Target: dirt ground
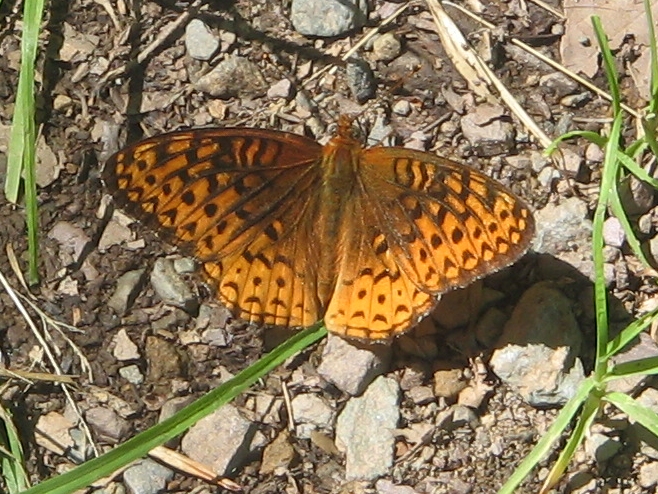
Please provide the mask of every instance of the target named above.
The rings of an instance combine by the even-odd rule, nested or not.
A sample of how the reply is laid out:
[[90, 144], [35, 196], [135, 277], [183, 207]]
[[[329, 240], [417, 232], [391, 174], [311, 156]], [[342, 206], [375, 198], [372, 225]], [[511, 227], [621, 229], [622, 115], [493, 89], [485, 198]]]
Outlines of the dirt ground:
[[[105, 191], [99, 175], [104, 160], [123, 144], [169, 130], [210, 125], [271, 128], [326, 139], [340, 114], [356, 114], [363, 127], [371, 129], [380, 121], [388, 121], [399, 144], [410, 141], [419, 128], [431, 136], [425, 147], [472, 165], [514, 189], [534, 209], [576, 193], [593, 205], [597, 173], [589, 169], [566, 186], [543, 187], [529, 168], [512, 167], [498, 157], [481, 157], [459, 133], [459, 115], [449, 98], [469, 94], [468, 86], [447, 58], [422, 4], [411, 8], [385, 29], [404, 39], [400, 54], [391, 62], [375, 61], [370, 47], [363, 52], [374, 72], [377, 93], [364, 104], [359, 104], [347, 84], [345, 66], [337, 60], [360, 37], [360, 33], [336, 39], [309, 39], [295, 32], [289, 22], [289, 4], [251, 0], [209, 3], [197, 16], [221, 36], [220, 52], [209, 62], [194, 60], [185, 53], [184, 23], [159, 42], [139, 65], [136, 58], [191, 8], [187, 2], [135, 2], [138, 15], [122, 2], [110, 2], [117, 24], [99, 1], [52, 2], [40, 41], [38, 111], [44, 162], [52, 163], [59, 173], [39, 189], [41, 285], [32, 289], [39, 307], [53, 318], [78, 328], [66, 333], [90, 362], [93, 379], [90, 383], [77, 355], [58, 333], [52, 334], [63, 373], [79, 375], [76, 397], [82, 408], [101, 390], [124, 399], [136, 410], [124, 440], [156, 422], [162, 403], [172, 395], [170, 375], [154, 371], [146, 356], [138, 365], [147, 378], [139, 387], [118, 376], [120, 364], [109, 350], [119, 329], [124, 328], [143, 356], [147, 338], [156, 336], [174, 347], [185, 364], [176, 379], [185, 383], [185, 395], [196, 397], [220, 383], [220, 369], [236, 374], [264, 352], [260, 332], [235, 323], [230, 326], [230, 346], [182, 345], [176, 334], [196, 328], [196, 317], [163, 305], [147, 283], [123, 318], [107, 306], [118, 278], [127, 271], [152, 266], [156, 258], [177, 252], [154, 233], [136, 224], [131, 227], [145, 244], [133, 250], [116, 245], [102, 252], [96, 246], [105, 226], [98, 214]], [[505, 449], [495, 457], [468, 426], [436, 435], [430, 440], [435, 452], [434, 460], [398, 462], [389, 477], [423, 492], [492, 493], [506, 480], [550, 423], [557, 410], [535, 410], [490, 377], [495, 391], [476, 414], [489, 417], [490, 433], [505, 440]], [[483, 16], [502, 30], [490, 39], [493, 70], [545, 131], [555, 138], [564, 112], [587, 123], [589, 130], [599, 130], [606, 106], [595, 98], [566, 110], [552, 90], [526, 85], [529, 78], [546, 74], [547, 66], [512, 58], [503, 45], [510, 36], [522, 39], [557, 61], [560, 36], [552, 28], [562, 22], [540, 7], [528, 2], [526, 13], [512, 12], [507, 2], [491, 2]], [[39, 446], [32, 440], [38, 416], [66, 407], [60, 387], [49, 383], [27, 385], [15, 381], [3, 395], [4, 404], [13, 408], [28, 447], [29, 471], [34, 481], [55, 475], [69, 460]], [[322, 451], [313, 441], [291, 439], [301, 461], [290, 472], [299, 492], [367, 492], [368, 484], [341, 486], [343, 457]], [[4, 0], [0, 8], [0, 127], [11, 124], [19, 64], [20, 10], [16, 2]], [[213, 98], [192, 84], [228, 53], [236, 53], [254, 62], [263, 74], [265, 89]], [[36, 340], [4, 290], [0, 295], [0, 342], [4, 364], [11, 369], [53, 371], [47, 363], [34, 366]], [[26, 243], [23, 210], [0, 197], [0, 269], [16, 290], [23, 290], [9, 263], [5, 246], [11, 245], [23, 270], [26, 266]], [[624, 492], [637, 481], [631, 448], [620, 453], [626, 461], [610, 462], [604, 472], [585, 456], [569, 473], [587, 473], [597, 480], [594, 492]], [[509, 313], [523, 288], [538, 280], [532, 274], [536, 260], [531, 254], [509, 271], [490, 281], [509, 297], [501, 308]], [[290, 478], [259, 474], [260, 458], [253, 458], [234, 479], [249, 492], [293, 492]], [[72, 262], [77, 255], [52, 236], [53, 227], [63, 222], [86, 234], [90, 247], [84, 250], [84, 268]], [[423, 359], [396, 345], [390, 374], [398, 377]], [[295, 369], [286, 366], [251, 391], [281, 394], [281, 385]], [[449, 12], [474, 44], [480, 47], [484, 36], [479, 26], [457, 11]], [[512, 118], [517, 135], [512, 152], [519, 155], [540, 147], [527, 137], [522, 125]], [[176, 474], [167, 492], [189, 492], [201, 483]], [[298, 96], [270, 97], [266, 90], [287, 78]], [[339, 409], [348, 397], [327, 386], [312, 388], [314, 393], [329, 396]], [[401, 403], [403, 423], [421, 422], [412, 400]], [[322, 343], [303, 362], [293, 363], [312, 376]], [[536, 476], [524, 484], [519, 493], [536, 492], [551, 457]], [[198, 277], [189, 274], [188, 281], [204, 301], [212, 297]], [[468, 356], [453, 354], [437, 340], [441, 358], [468, 363]], [[284, 421], [262, 426], [268, 439], [287, 426]], [[405, 116], [390, 110], [403, 98], [413, 109]], [[452, 478], [445, 488], [433, 490], [428, 478]], [[5, 155], [0, 153], [0, 179], [4, 176]], [[328, 65], [337, 70], [313, 77]], [[383, 1], [375, 0], [373, 10], [383, 8]], [[629, 98], [636, 98], [631, 85], [627, 84]], [[245, 406], [248, 398], [240, 397], [237, 406]], [[615, 295], [628, 302], [628, 292]]]

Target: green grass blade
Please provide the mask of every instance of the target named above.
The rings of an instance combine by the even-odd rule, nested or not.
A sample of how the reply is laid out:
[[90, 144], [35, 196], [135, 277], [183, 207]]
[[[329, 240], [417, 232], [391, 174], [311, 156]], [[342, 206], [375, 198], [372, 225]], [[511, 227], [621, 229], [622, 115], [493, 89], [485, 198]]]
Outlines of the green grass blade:
[[24, 468], [24, 457], [22, 445], [19, 434], [14, 425], [13, 419], [9, 411], [0, 406], [0, 422], [2, 429], [0, 436], [5, 446], [0, 453], [0, 466], [5, 483], [9, 494], [17, 494], [23, 491], [29, 487], [29, 479], [27, 473]]
[[24, 5], [23, 32], [21, 42], [21, 65], [14, 113], [8, 151], [7, 176], [5, 183], [5, 195], [11, 203], [17, 203], [23, 166], [27, 159], [24, 152], [31, 147], [34, 151], [36, 139], [34, 119], [35, 112], [34, 75], [39, 31], [44, 5], [43, 0], [26, 0]]
[[585, 436], [595, 418], [600, 405], [600, 399], [595, 393], [590, 392], [574, 429], [549, 474], [544, 482], [542, 492], [555, 486], [559, 481], [576, 451], [577, 447], [582, 443]]
[[603, 398], [604, 400], [612, 404], [628, 415], [628, 417], [644, 426], [653, 434], [658, 437], [658, 414], [640, 404], [634, 399], [624, 393], [614, 392], [606, 394]]
[[551, 155], [558, 147], [561, 142], [577, 137], [586, 139], [602, 148], [606, 145], [607, 139], [599, 134], [591, 131], [574, 130], [566, 133], [559, 136], [548, 146], [544, 152], [547, 155]]
[[604, 31], [599, 16], [593, 16], [592, 19], [593, 28], [602, 54], [603, 66], [607, 79], [613, 107], [613, 115], [618, 116], [621, 111], [621, 98], [618, 80], [618, 74], [616, 70], [615, 61], [608, 44], [607, 37]]
[[532, 470], [551, 450], [555, 442], [559, 440], [575, 415], [581, 407], [594, 387], [594, 381], [591, 377], [584, 380], [579, 387], [576, 393], [567, 403], [557, 416], [555, 421], [533, 449], [524, 459], [504, 485], [498, 492], [498, 494], [512, 494], [518, 485], [530, 474]]
[[628, 171], [634, 175], [639, 179], [649, 184], [658, 189], [658, 180], [651, 176], [649, 174], [646, 170], [641, 167], [629, 156], [623, 153], [619, 153], [618, 157], [621, 163]]
[[645, 14], [646, 15], [649, 38], [649, 45], [651, 56], [651, 62], [650, 71], [651, 75], [650, 82], [650, 93], [649, 112], [655, 114], [658, 112], [658, 51], [656, 41], [655, 31], [650, 0], [644, 0]]
[[644, 315], [630, 324], [619, 333], [612, 341], [608, 342], [605, 354], [608, 359], [622, 350], [631, 342], [655, 320], [658, 318], [658, 309], [654, 309], [654, 310]]
[[630, 377], [638, 375], [653, 375], [658, 374], [658, 357], [650, 357], [618, 364], [612, 367], [605, 379], [605, 383], [617, 379]]
[[99, 478], [106, 476], [135, 460], [144, 456], [152, 449], [179, 435], [199, 420], [228, 402], [247, 389], [259, 379], [297, 353], [325, 336], [327, 329], [323, 326], [314, 326], [295, 335], [230, 380], [183, 409], [170, 418], [139, 434], [101, 457], [89, 461], [69, 472], [41, 483], [28, 490], [23, 494], [64, 494], [86, 487]]
[[[610, 205], [611, 209], [616, 218], [618, 219], [625, 233], [626, 239], [633, 252], [643, 263], [647, 268], [651, 268], [651, 266], [632, 227], [621, 202], [618, 189], [616, 186], [611, 190]], [[617, 155], [621, 156], [622, 152]]]
[[39, 31], [43, 13], [44, 0], [26, 0], [24, 4], [23, 17], [23, 33], [21, 43], [21, 68], [8, 152], [7, 173], [4, 191], [8, 201], [16, 203], [19, 195], [21, 174], [25, 173], [25, 191], [26, 219], [28, 235], [28, 280], [30, 284], [38, 283], [38, 222], [35, 159], [36, 134], [35, 127], [35, 97], [34, 74]]
[[601, 183], [600, 194], [593, 220], [592, 251], [595, 274], [595, 307], [597, 331], [597, 346], [595, 370], [595, 375], [599, 381], [607, 370], [606, 346], [608, 342], [608, 326], [607, 297], [605, 284], [603, 250], [604, 243], [603, 238], [603, 225], [611, 191], [616, 187], [616, 181], [618, 165], [617, 155], [618, 151], [618, 144], [621, 133], [622, 116], [619, 112], [615, 117], [611, 130], [609, 139], [605, 147], [605, 155]]

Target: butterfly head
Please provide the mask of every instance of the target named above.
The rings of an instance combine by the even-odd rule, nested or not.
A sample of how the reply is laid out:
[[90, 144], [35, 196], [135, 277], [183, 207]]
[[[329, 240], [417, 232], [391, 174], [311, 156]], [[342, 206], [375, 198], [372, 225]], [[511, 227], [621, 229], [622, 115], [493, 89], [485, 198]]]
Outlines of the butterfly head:
[[344, 115], [340, 115], [335, 133], [334, 139], [345, 142], [351, 142], [355, 141], [360, 142], [361, 133], [359, 129], [354, 123], [355, 117]]

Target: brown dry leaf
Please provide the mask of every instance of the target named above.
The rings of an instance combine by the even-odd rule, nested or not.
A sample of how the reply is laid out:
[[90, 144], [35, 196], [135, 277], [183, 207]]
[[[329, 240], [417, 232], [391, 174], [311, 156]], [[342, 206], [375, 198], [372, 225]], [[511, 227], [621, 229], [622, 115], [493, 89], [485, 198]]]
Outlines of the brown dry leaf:
[[[597, 14], [601, 19], [602, 24], [608, 38], [611, 49], [617, 49], [626, 35], [634, 35], [637, 44], [646, 47], [641, 55], [632, 65], [635, 75], [637, 84], [641, 94], [648, 95], [649, 81], [650, 56], [648, 48], [649, 38], [647, 23], [643, 2], [636, 0], [589, 0], [585, 2], [578, 0], [565, 0], [563, 8], [567, 19], [565, 31], [560, 48], [563, 63], [567, 68], [591, 77], [596, 73], [599, 48], [595, 36], [592, 24], [591, 17]], [[658, 17], [658, 2], [653, 2], [652, 11], [654, 18]]]

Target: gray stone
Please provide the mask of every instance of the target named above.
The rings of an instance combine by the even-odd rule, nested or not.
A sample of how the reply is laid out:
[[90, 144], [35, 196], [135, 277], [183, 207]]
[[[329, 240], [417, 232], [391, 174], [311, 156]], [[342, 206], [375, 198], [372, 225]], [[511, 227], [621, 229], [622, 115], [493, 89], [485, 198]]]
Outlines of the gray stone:
[[594, 432], [586, 435], [584, 444], [585, 450], [589, 455], [591, 457], [595, 459], [598, 464], [604, 463], [611, 459], [621, 448], [621, 444], [618, 438], [614, 438], [598, 432]]
[[125, 362], [126, 361], [136, 360], [140, 358], [140, 356], [137, 345], [130, 339], [125, 329], [120, 329], [111, 341], [114, 346], [112, 352], [113, 356], [119, 361]]
[[124, 419], [120, 417], [114, 410], [104, 407], [92, 407], [85, 413], [85, 417], [91, 429], [95, 431], [98, 439], [105, 441], [111, 444], [117, 444], [127, 435], [130, 430], [130, 424]]
[[561, 150], [560, 157], [564, 172], [566, 172], [567, 176], [573, 177], [577, 177], [580, 173], [582, 167], [583, 161], [582, 157], [577, 153], [571, 149], [566, 148]]
[[228, 346], [232, 340], [232, 336], [228, 333], [227, 328], [228, 321], [232, 317], [230, 311], [223, 306], [219, 306], [215, 304], [202, 304], [199, 310], [199, 314], [196, 320], [196, 329], [202, 331], [200, 340], [213, 346], [224, 347]]
[[98, 243], [98, 250], [101, 252], [105, 252], [114, 245], [128, 244], [135, 241], [135, 235], [128, 225], [133, 222], [126, 216], [115, 210], [111, 219], [105, 228]]
[[389, 32], [376, 37], [373, 43], [373, 56], [375, 60], [386, 62], [390, 61], [399, 56], [401, 49], [401, 43], [393, 32]]
[[367, 137], [367, 145], [370, 146], [392, 145], [394, 144], [391, 140], [394, 130], [385, 117], [380, 115], [381, 116], [377, 116]]
[[291, 402], [293, 417], [296, 428], [297, 436], [303, 438], [310, 438], [311, 432], [317, 428], [324, 429], [330, 429], [333, 416], [333, 408], [320, 397], [314, 394], [307, 393], [295, 396]]
[[541, 152], [532, 150], [534, 151], [530, 151], [531, 168], [535, 173], [539, 173], [543, 168], [552, 164], [552, 162], [550, 158], [546, 156]]
[[364, 348], [355, 345], [342, 338], [329, 334], [322, 356], [322, 360], [317, 370], [324, 379], [335, 385], [338, 389], [351, 395], [358, 395], [378, 376], [387, 370], [391, 356], [391, 347], [387, 345], [370, 345]]
[[582, 340], [582, 336], [574, 314], [571, 301], [549, 283], [538, 283], [526, 291], [515, 308], [508, 322], [493, 354], [490, 363], [493, 370], [500, 379], [519, 393], [527, 403], [537, 407], [562, 405], [573, 396], [579, 384], [584, 378], [584, 370], [578, 355]]
[[592, 99], [592, 94], [588, 92], [583, 92], [576, 94], [568, 95], [560, 99], [560, 104], [565, 107], [570, 108], [578, 108], [588, 102]]
[[461, 127], [464, 135], [468, 140], [479, 155], [486, 156], [493, 156], [510, 152], [514, 146], [514, 128], [511, 122], [507, 121], [504, 109], [499, 105], [484, 104], [477, 107], [461, 119]]
[[392, 110], [396, 115], [406, 116], [410, 115], [412, 111], [412, 107], [409, 101], [402, 99], [394, 103]]
[[546, 189], [550, 189], [554, 181], [559, 180], [561, 176], [560, 172], [551, 166], [546, 166], [539, 173], [537, 178], [542, 187]]
[[615, 217], [611, 216], [604, 221], [603, 228], [603, 238], [606, 245], [618, 248], [622, 247], [626, 239], [625, 232], [619, 220]]
[[354, 98], [358, 103], [362, 104], [374, 97], [376, 92], [376, 84], [374, 74], [367, 61], [357, 56], [353, 56], [347, 61], [346, 72], [346, 81]]
[[351, 398], [338, 418], [336, 428], [336, 446], [346, 454], [346, 480], [372, 480], [388, 473], [393, 464], [393, 460], [396, 431], [400, 414], [398, 406], [400, 392], [397, 382], [393, 379], [379, 376], [368, 388], [361, 397]]
[[199, 303], [197, 298], [190, 288], [176, 271], [173, 263], [170, 259], [160, 258], [155, 261], [150, 279], [152, 286], [156, 293], [165, 304], [171, 305], [180, 308], [189, 313], [195, 313], [198, 309]]
[[656, 203], [655, 199], [656, 195], [656, 191], [651, 185], [639, 180], [631, 174], [621, 181], [618, 188], [621, 202], [627, 215], [632, 216], [638, 216], [646, 213], [654, 207]]
[[645, 214], [640, 217], [638, 221], [638, 227], [639, 231], [645, 235], [649, 235], [654, 232], [653, 227], [653, 221], [652, 216], [649, 212], [649, 214]]
[[300, 33], [308, 36], [329, 37], [340, 36], [364, 25], [368, 15], [368, 6], [366, 0], [293, 0], [291, 7], [291, 21], [295, 29]]
[[214, 35], [206, 24], [199, 19], [192, 19], [187, 25], [185, 31], [185, 44], [187, 52], [194, 59], [205, 61], [210, 60], [219, 48], [220, 44], [219, 39]]
[[651, 462], [641, 466], [638, 478], [639, 484], [643, 489], [649, 489], [655, 487], [658, 483], [658, 462]]
[[116, 289], [106, 304], [114, 310], [117, 315], [124, 315], [133, 303], [140, 291], [146, 278], [144, 269], [140, 269], [131, 271], [125, 273], [118, 278]]
[[227, 99], [235, 96], [252, 98], [264, 95], [267, 88], [267, 84], [258, 66], [246, 58], [235, 55], [229, 55], [222, 61], [211, 71], [200, 78], [195, 85], [196, 89], [218, 98]]
[[256, 425], [243, 417], [235, 406], [228, 404], [198, 421], [184, 436], [181, 443], [181, 450], [192, 459], [211, 466], [212, 469], [220, 475], [230, 474], [243, 464], [249, 453], [257, 431]]
[[183, 397], [175, 397], [166, 401], [161, 407], [158, 422], [161, 422], [169, 418], [182, 409], [194, 401], [194, 396], [185, 396]]
[[283, 429], [277, 436], [264, 450], [260, 470], [261, 475], [266, 475], [271, 473], [275, 473], [280, 470], [282, 474], [288, 473], [289, 465], [296, 459], [297, 454], [290, 441], [289, 432]]
[[48, 238], [55, 240], [60, 246], [60, 257], [65, 265], [78, 261], [86, 246], [90, 243], [91, 239], [81, 228], [65, 221], [59, 221], [53, 227], [48, 234]]
[[70, 420], [59, 412], [49, 412], [39, 416], [36, 426], [37, 433], [35, 436], [37, 444], [58, 455], [65, 455], [67, 451], [74, 447], [74, 442], [70, 431], [75, 428], [75, 423]]
[[430, 386], [417, 386], [410, 389], [406, 394], [413, 403], [420, 406], [428, 404], [435, 401], [435, 396], [433, 390]]
[[141, 385], [144, 381], [144, 377], [140, 370], [138, 366], [133, 364], [128, 366], [123, 367], [118, 370], [120, 376], [125, 379], [129, 382], [134, 385]]
[[604, 152], [597, 144], [591, 143], [586, 147], [585, 154], [585, 158], [588, 162], [593, 163], [602, 163], [604, 158]]
[[543, 87], [549, 88], [553, 94], [559, 98], [569, 95], [579, 89], [579, 84], [571, 78], [559, 72], [552, 72], [552, 73], [541, 76], [539, 82], [540, 86]]
[[589, 246], [592, 229], [592, 222], [587, 218], [588, 212], [586, 203], [579, 198], [573, 197], [565, 200], [558, 204], [549, 203], [542, 209], [535, 213], [537, 229], [532, 249], [538, 253], [547, 253], [559, 258], [563, 252], [577, 249], [581, 246]]
[[175, 271], [179, 274], [188, 274], [196, 272], [196, 263], [194, 259], [190, 257], [181, 257], [173, 259], [173, 266]]
[[271, 99], [275, 99], [282, 98], [287, 100], [291, 98], [294, 92], [292, 84], [290, 80], [285, 78], [278, 81], [271, 86], [270, 87], [267, 92], [267, 97]]
[[385, 479], [381, 479], [376, 482], [375, 487], [377, 494], [417, 494], [418, 491], [414, 490], [411, 486], [403, 485], [396, 485], [389, 480]]
[[164, 492], [168, 482], [172, 480], [174, 473], [172, 470], [150, 459], [144, 459], [133, 464], [124, 471], [122, 475], [128, 489], [133, 494], [158, 494]]

